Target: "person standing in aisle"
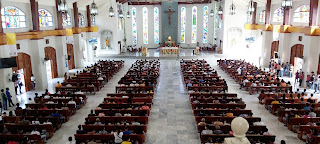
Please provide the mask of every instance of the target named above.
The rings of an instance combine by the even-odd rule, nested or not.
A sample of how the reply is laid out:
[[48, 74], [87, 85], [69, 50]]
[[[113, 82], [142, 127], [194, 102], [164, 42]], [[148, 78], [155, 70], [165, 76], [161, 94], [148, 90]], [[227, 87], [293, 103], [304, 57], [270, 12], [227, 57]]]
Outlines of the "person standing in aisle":
[[12, 96], [9, 91], [9, 88], [6, 88], [6, 95], [9, 103], [9, 107], [11, 107], [11, 103], [13, 107], [14, 105], [12, 101]]
[[35, 90], [36, 82], [36, 80], [33, 74], [31, 76], [31, 82], [33, 86], [33, 90]]
[[7, 110], [7, 98], [4, 92], [4, 89], [1, 89], [1, 97], [3, 105], [3, 110]]

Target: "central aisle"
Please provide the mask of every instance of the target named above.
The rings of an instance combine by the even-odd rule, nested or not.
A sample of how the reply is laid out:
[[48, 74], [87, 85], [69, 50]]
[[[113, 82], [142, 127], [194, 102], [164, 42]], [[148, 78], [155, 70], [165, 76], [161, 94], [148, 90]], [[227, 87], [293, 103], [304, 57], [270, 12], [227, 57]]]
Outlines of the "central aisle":
[[163, 60], [162, 58], [161, 62], [159, 82], [157, 87], [157, 91], [155, 92], [155, 96], [153, 100], [153, 104], [151, 112], [149, 118], [148, 130], [146, 138], [146, 144], [153, 144], [157, 143], [162, 144], [199, 144], [200, 142], [195, 123], [195, 120], [193, 115], [188, 97], [182, 79], [179, 60], [174, 59], [168, 60]]

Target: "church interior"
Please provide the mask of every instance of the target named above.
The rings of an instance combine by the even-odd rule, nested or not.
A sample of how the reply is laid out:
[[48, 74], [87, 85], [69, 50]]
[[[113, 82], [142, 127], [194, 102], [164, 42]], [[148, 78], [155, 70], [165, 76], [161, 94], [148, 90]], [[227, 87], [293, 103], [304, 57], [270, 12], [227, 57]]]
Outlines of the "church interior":
[[0, 144], [179, 144], [320, 144], [320, 7], [319, 0], [0, 0], [0, 115]]

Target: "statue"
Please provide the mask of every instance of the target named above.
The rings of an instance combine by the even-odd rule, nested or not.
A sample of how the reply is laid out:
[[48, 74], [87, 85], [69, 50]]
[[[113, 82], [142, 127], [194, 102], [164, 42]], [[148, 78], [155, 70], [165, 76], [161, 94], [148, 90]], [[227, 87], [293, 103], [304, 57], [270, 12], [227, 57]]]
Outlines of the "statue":
[[109, 47], [110, 43], [109, 42], [109, 38], [107, 37], [105, 41], [107, 47]]
[[171, 36], [168, 36], [168, 38], [166, 42], [165, 41], [166, 46], [170, 47], [175, 46], [175, 42], [173, 41], [172, 40]]
[[246, 138], [246, 134], [249, 128], [249, 124], [248, 124], [247, 120], [241, 117], [236, 117], [238, 118], [233, 119], [231, 123], [231, 128], [233, 132], [234, 137], [232, 138], [225, 138], [223, 144], [250, 144], [249, 140]]

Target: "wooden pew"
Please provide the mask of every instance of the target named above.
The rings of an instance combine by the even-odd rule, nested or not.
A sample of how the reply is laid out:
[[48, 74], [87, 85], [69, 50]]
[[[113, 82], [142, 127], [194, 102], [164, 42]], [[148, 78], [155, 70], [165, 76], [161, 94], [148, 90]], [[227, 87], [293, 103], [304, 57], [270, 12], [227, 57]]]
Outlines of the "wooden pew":
[[115, 122], [116, 121], [120, 122], [123, 121], [134, 121], [136, 120], [142, 124], [148, 124], [148, 116], [107, 116], [103, 117], [95, 116], [89, 116], [88, 118], [89, 122], [93, 122], [94, 123], [98, 117], [102, 123], [106, 123], [104, 122], [107, 121], [111, 123]]
[[[100, 140], [106, 142], [110, 142], [114, 140], [114, 135], [112, 134], [76, 134], [74, 135], [75, 137], [76, 143], [79, 144], [82, 142], [87, 142], [87, 141], [92, 139], [96, 140]], [[125, 135], [127, 136], [132, 140], [137, 140], [143, 144], [145, 143], [145, 135], [143, 134], [131, 134], [129, 135]]]

